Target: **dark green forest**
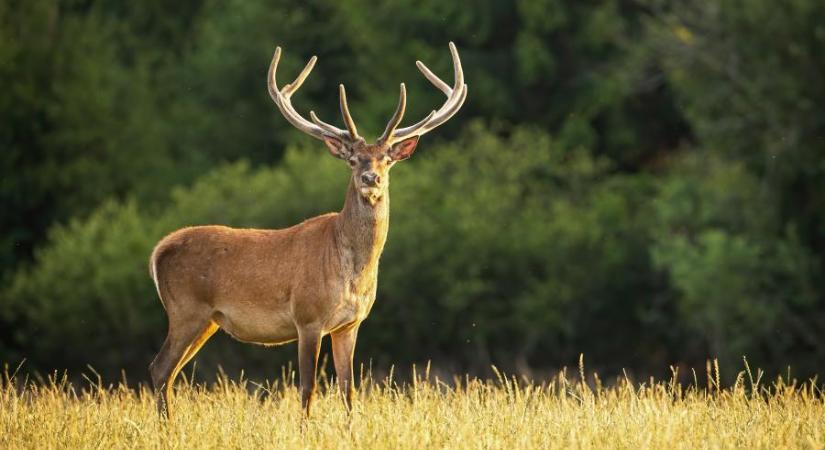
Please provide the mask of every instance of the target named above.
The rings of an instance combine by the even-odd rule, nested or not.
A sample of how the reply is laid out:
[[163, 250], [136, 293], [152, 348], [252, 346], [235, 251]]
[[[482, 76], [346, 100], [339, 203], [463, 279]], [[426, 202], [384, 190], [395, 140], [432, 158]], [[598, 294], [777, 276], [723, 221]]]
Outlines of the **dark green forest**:
[[[393, 170], [391, 227], [380, 269], [378, 299], [360, 332], [356, 359], [379, 370], [429, 362], [445, 373], [489, 374], [490, 366], [538, 377], [576, 363], [581, 353], [602, 374], [669, 375], [669, 366], [703, 368], [707, 359], [718, 358], [723, 373], [736, 374], [746, 355], [751, 366], [806, 377], [825, 371], [825, 3], [820, 0], [683, 0], [478, 0], [465, 2], [345, 0], [0, 0], [0, 361], [42, 373], [65, 369], [77, 374], [91, 365], [106, 378], [148, 379], [147, 367], [166, 334], [166, 317], [147, 272], [148, 255], [159, 238], [181, 226], [212, 223], [243, 227], [283, 227], [342, 207], [349, 170], [320, 144], [290, 127], [266, 92], [266, 74], [275, 46], [283, 46], [282, 78], [292, 78], [313, 54], [320, 62], [293, 101], [299, 111], [338, 121], [337, 83], [346, 84], [352, 113], [368, 139], [377, 137], [396, 105], [398, 82], [407, 82], [410, 121], [440, 105], [444, 98], [414, 67], [418, 59], [451, 81], [448, 41], [457, 43], [470, 93], [462, 110], [446, 125], [423, 138], [416, 155]], [[198, 356], [199, 373], [212, 374], [219, 363], [228, 373], [275, 377], [281, 365], [296, 359], [294, 346], [272, 349], [240, 344], [220, 334]]]

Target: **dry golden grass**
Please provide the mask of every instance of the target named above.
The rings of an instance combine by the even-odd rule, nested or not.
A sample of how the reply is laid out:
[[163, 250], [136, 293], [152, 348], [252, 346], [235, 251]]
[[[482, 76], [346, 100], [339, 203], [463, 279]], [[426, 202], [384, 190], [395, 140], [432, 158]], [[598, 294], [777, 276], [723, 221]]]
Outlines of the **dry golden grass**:
[[635, 384], [625, 381], [603, 388], [594, 376], [587, 385], [574, 381], [563, 373], [548, 384], [532, 384], [501, 376], [495, 381], [453, 380], [449, 385], [420, 375], [409, 385], [363, 379], [355, 414], [348, 416], [337, 393], [323, 380], [311, 420], [303, 420], [296, 390], [288, 378], [264, 387], [222, 380], [210, 388], [180, 383], [173, 401], [175, 415], [168, 424], [157, 420], [153, 397], [147, 390], [135, 391], [119, 386], [105, 388], [99, 385], [76, 390], [64, 382], [28, 383], [13, 388], [7, 377], [0, 393], [0, 448], [271, 448], [275, 449], [314, 448], [531, 448], [822, 448], [825, 444], [825, 400], [814, 382], [798, 385], [779, 380], [766, 387], [743, 371], [734, 387], [718, 389], [718, 376], [711, 376], [685, 389], [673, 381]]

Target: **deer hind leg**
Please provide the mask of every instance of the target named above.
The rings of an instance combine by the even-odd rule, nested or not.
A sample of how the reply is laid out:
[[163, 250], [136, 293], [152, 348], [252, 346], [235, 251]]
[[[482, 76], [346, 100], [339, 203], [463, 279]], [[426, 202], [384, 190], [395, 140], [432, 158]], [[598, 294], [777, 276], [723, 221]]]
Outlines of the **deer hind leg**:
[[150, 373], [157, 398], [157, 408], [160, 416], [168, 418], [170, 414], [168, 401], [175, 379], [183, 366], [194, 357], [197, 352], [217, 330], [218, 326], [215, 322], [208, 318], [198, 321], [188, 321], [172, 322], [170, 317], [169, 333], [160, 351], [150, 365]]

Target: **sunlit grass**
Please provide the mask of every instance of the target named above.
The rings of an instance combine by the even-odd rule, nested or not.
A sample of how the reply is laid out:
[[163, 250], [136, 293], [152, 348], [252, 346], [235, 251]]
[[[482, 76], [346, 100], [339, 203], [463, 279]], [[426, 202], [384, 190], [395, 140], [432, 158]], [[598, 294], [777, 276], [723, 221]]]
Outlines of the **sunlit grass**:
[[592, 374], [585, 385], [578, 374], [562, 373], [547, 383], [536, 384], [499, 374], [496, 380], [456, 379], [446, 383], [420, 370], [409, 383], [398, 384], [387, 379], [379, 381], [364, 375], [354, 414], [349, 417], [334, 387], [323, 378], [311, 420], [304, 421], [292, 375], [265, 386], [222, 379], [210, 387], [180, 382], [173, 399], [174, 417], [168, 424], [157, 419], [153, 395], [148, 391], [90, 383], [84, 388], [75, 388], [59, 377], [42, 382], [26, 382], [6, 376], [0, 395], [0, 449], [31, 448], [395, 448], [769, 448], [825, 448], [825, 401], [815, 382], [797, 383], [779, 379], [766, 385], [747, 370], [741, 373], [732, 387], [719, 388], [717, 371], [710, 367], [707, 375], [686, 387], [672, 381], [633, 383], [622, 379], [607, 388]]

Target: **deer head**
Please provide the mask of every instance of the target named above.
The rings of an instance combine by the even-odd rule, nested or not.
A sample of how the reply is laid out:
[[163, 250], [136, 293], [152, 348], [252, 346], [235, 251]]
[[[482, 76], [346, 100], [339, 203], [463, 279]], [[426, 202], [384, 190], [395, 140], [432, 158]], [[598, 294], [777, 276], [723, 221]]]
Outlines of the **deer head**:
[[400, 95], [397, 108], [380, 138], [373, 144], [368, 144], [358, 133], [355, 123], [350, 114], [343, 84], [339, 85], [339, 103], [346, 130], [341, 129], [319, 119], [314, 112], [310, 111], [310, 120], [306, 120], [296, 111], [291, 103], [291, 96], [298, 90], [314, 67], [318, 57], [313, 56], [295, 80], [279, 89], [276, 80], [276, 72], [282, 49], [277, 47], [268, 74], [268, 89], [271, 97], [285, 118], [294, 126], [307, 134], [323, 141], [334, 156], [347, 161], [352, 171], [352, 183], [360, 194], [373, 205], [387, 192], [389, 181], [389, 170], [397, 162], [409, 158], [414, 151], [421, 136], [444, 123], [459, 110], [466, 98], [467, 90], [458, 53], [454, 44], [450, 41], [449, 45], [454, 67], [454, 86], [450, 87], [435, 75], [420, 61], [416, 61], [417, 67], [429, 81], [446, 95], [447, 99], [439, 110], [434, 110], [418, 123], [402, 128], [398, 127], [403, 118], [406, 106], [406, 90], [403, 82], [400, 86]]

